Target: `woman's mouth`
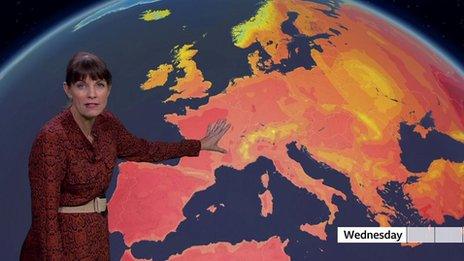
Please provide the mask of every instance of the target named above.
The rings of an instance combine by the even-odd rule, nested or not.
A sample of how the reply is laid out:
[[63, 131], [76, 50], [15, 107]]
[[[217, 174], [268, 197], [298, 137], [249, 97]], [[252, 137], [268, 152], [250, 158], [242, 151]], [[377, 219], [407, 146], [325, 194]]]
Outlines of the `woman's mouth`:
[[87, 103], [84, 105], [88, 108], [95, 108], [100, 104], [96, 103]]

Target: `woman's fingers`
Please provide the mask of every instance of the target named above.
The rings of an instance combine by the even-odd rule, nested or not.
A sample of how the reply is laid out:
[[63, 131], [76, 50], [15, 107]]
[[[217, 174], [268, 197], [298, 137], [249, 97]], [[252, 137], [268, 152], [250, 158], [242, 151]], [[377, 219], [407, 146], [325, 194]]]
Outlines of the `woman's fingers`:
[[222, 129], [223, 128], [225, 123], [226, 123], [226, 120], [225, 119], [221, 119], [219, 123], [219, 128]]
[[231, 124], [228, 124], [224, 126], [219, 133], [218, 136], [222, 137], [230, 128], [231, 126]]
[[224, 119], [219, 119], [221, 120], [216, 121], [214, 124], [212, 132], [215, 134], [220, 130], [222, 123], [223, 125]]
[[218, 146], [217, 144], [224, 134], [230, 129], [231, 125], [232, 124], [228, 123], [226, 119], [221, 119], [212, 124], [209, 124], [207, 128], [207, 133], [204, 139], [205, 144], [207, 144], [205, 148], [208, 150], [216, 151], [222, 153], [227, 153], [227, 150]]
[[219, 120], [217, 121], [213, 124], [213, 125], [212, 131], [210, 132], [215, 133], [217, 129], [219, 124]]
[[225, 120], [218, 123], [218, 127], [215, 130], [214, 136], [221, 137], [225, 132], [226, 131], [227, 131], [230, 126], [229, 125], [231, 124], [226, 124], [226, 121]]
[[230, 127], [231, 125], [229, 124], [225, 126], [216, 133], [212, 138], [214, 139], [214, 144], [217, 144], [219, 141]]
[[209, 124], [207, 128], [207, 130], [205, 136], [206, 137], [210, 137], [211, 135], [212, 124]]
[[231, 124], [226, 122], [228, 121], [225, 119], [219, 119], [221, 120], [217, 120], [215, 123], [211, 124], [208, 125], [206, 137], [212, 139], [213, 144], [218, 142], [219, 140], [226, 132], [231, 126]]
[[223, 119], [221, 122], [221, 130], [225, 128], [227, 126], [227, 122], [226, 119]]

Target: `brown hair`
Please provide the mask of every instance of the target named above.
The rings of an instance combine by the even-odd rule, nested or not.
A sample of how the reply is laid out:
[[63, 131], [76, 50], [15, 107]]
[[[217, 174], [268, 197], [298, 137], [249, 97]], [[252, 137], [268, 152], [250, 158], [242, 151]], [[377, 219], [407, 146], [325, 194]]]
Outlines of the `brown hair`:
[[97, 80], [102, 79], [106, 80], [107, 84], [111, 86], [112, 76], [110, 72], [107, 67], [106, 63], [100, 58], [94, 54], [87, 52], [78, 52], [74, 54], [68, 63], [66, 71], [66, 82], [68, 86], [70, 86], [78, 81], [83, 80], [88, 76], [93, 80]]

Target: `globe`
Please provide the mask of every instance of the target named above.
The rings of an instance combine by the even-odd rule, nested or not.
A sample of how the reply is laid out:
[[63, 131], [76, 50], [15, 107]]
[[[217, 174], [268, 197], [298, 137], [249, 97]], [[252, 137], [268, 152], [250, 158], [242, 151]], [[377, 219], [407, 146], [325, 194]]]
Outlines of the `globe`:
[[431, 259], [463, 260], [462, 244], [342, 244], [337, 242], [337, 227], [464, 227], [464, 73], [455, 62], [434, 45], [398, 21], [362, 3], [336, 1], [180, 0], [164, 1], [142, 0], [104, 2], [66, 20], [32, 43], [4, 66], [0, 73], [1, 142], [2, 252], [5, 260], [16, 259], [30, 223], [30, 193], [27, 172], [28, 155], [35, 135], [43, 124], [64, 108], [66, 101], [62, 86], [67, 61], [75, 52], [83, 50], [95, 53], [106, 61], [115, 77], [108, 107], [135, 136], [152, 140], [176, 141], [185, 138], [199, 139], [205, 134], [208, 124], [225, 117], [233, 126], [218, 144], [229, 151], [225, 154], [202, 151], [198, 157], [187, 157], [159, 163], [120, 161], [113, 172], [111, 185], [107, 192], [112, 259], [117, 260], [289, 260], [392, 260]]

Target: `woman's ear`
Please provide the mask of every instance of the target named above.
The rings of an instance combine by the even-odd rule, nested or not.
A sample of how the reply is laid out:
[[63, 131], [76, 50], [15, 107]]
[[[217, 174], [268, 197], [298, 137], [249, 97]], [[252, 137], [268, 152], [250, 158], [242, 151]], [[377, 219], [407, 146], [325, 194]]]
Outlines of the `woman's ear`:
[[63, 89], [68, 98], [71, 99], [72, 97], [72, 96], [69, 90], [70, 87], [68, 86], [66, 82], [63, 82]]

